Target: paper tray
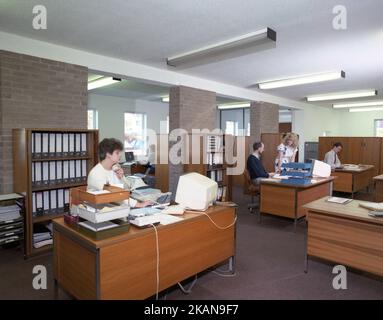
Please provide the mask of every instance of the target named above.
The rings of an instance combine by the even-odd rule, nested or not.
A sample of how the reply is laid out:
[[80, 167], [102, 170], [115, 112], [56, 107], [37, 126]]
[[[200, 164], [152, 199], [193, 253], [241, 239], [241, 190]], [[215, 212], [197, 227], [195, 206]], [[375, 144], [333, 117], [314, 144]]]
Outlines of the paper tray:
[[98, 223], [102, 222], [109, 221], [126, 217], [128, 217], [130, 212], [130, 207], [126, 206], [126, 207], [111, 211], [107, 212], [99, 213], [101, 212], [91, 212], [87, 210], [77, 207], [75, 207], [75, 212], [82, 218], [86, 220], [90, 221], [94, 223]]
[[83, 201], [93, 204], [103, 204], [113, 202], [120, 202], [129, 199], [130, 193], [130, 192], [119, 188], [115, 188], [119, 190], [117, 191], [108, 190], [112, 192], [102, 194], [98, 194], [96, 195], [83, 190], [78, 190], [78, 200], [81, 202], [85, 202]]

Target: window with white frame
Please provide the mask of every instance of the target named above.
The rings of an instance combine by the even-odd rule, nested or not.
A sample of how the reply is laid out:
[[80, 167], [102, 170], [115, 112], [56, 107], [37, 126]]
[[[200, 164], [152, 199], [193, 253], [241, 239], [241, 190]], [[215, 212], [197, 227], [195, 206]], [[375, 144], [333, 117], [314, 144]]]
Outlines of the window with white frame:
[[124, 145], [125, 151], [132, 151], [136, 155], [140, 156], [141, 155], [146, 155], [147, 151], [146, 130], [147, 132], [147, 115], [143, 113], [139, 113], [125, 112], [124, 115]]
[[87, 112], [87, 125], [88, 129], [98, 129], [98, 111], [94, 109], [88, 109]]
[[379, 137], [383, 137], [383, 119], [376, 119], [375, 121], [374, 119], [375, 136]]

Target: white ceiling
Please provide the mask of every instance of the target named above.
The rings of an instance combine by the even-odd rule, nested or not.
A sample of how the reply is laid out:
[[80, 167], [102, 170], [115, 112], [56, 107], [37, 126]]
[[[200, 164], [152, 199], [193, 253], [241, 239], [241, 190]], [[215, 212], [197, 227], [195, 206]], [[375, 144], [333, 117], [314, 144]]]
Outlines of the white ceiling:
[[[47, 15], [48, 29], [37, 31], [32, 28], [32, 7], [35, 3], [29, 0], [8, 1], [0, 0], [0, 30], [78, 49], [133, 61], [166, 69], [166, 57], [194, 49], [266, 27], [274, 29], [277, 33], [277, 44], [276, 48], [218, 62], [185, 69], [175, 69], [177, 71], [243, 87], [248, 87], [260, 81], [296, 75], [344, 69], [346, 73], [346, 79], [322, 83], [270, 90], [265, 92], [296, 100], [302, 100], [306, 95], [330, 92], [373, 88], [380, 91], [379, 97], [383, 98], [383, 20], [381, 16], [383, 9], [383, 1], [379, 0], [231, 0], [128, 0], [67, 0], [63, 1], [51, 0], [39, 0], [38, 4], [46, 5]], [[333, 6], [343, 3], [348, 11], [348, 30], [337, 31], [332, 28]]]

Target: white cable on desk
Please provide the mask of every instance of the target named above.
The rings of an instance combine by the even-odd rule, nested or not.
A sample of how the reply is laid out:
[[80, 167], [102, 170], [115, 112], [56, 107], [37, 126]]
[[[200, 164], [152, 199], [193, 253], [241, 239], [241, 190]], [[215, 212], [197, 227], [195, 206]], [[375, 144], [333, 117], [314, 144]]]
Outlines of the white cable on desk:
[[236, 223], [237, 219], [237, 215], [235, 215], [234, 222], [229, 225], [225, 227], [218, 226], [212, 219], [209, 215], [202, 211], [200, 212], [205, 215], [209, 218], [209, 219], [216, 227], [217, 228], [223, 230], [227, 229], [231, 227]]
[[158, 232], [156, 226], [153, 224], [150, 225], [154, 228], [156, 239], [156, 250], [157, 254], [156, 269], [156, 300], [158, 300], [159, 288], [159, 245]]

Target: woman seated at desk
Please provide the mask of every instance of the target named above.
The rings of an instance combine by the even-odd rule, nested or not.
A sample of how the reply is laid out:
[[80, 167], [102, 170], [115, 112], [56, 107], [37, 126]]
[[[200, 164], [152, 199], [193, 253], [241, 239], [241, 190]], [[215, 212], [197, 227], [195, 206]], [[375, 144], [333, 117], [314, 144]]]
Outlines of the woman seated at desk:
[[[123, 147], [122, 141], [112, 138], [104, 138], [99, 144], [98, 149], [100, 161], [95, 167], [93, 167], [89, 173], [87, 183], [88, 184], [87, 188], [91, 190], [103, 190], [105, 185], [123, 185], [125, 189], [130, 189], [130, 187], [124, 176], [122, 168], [118, 165]], [[152, 204], [151, 201], [137, 202], [139, 201], [129, 198], [129, 205], [132, 207], [144, 207]]]
[[292, 133], [286, 133], [282, 139], [282, 143], [277, 147], [278, 155], [275, 161], [275, 170], [276, 174], [281, 172], [281, 167], [283, 163], [288, 163], [295, 162], [296, 155], [298, 150], [298, 138], [296, 134]]

